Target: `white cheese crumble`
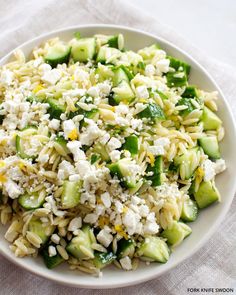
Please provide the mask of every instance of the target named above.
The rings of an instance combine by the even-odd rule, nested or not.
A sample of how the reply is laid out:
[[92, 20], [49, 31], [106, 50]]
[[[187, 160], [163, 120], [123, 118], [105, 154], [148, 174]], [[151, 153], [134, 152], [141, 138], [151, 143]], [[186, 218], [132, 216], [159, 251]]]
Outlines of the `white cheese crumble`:
[[101, 199], [103, 203], [106, 208], [110, 208], [111, 206], [111, 201], [110, 194], [107, 192], [106, 192], [101, 195]]
[[12, 84], [14, 77], [14, 73], [11, 71], [7, 69], [5, 71], [4, 69], [1, 73], [0, 82], [4, 85], [10, 86]]
[[109, 141], [107, 145], [107, 146], [110, 151], [112, 151], [121, 147], [122, 144], [121, 144], [120, 140], [116, 139], [118, 138], [112, 137]]
[[120, 160], [121, 152], [117, 150], [114, 150], [110, 152], [109, 155], [112, 162], [118, 162], [116, 161]]
[[158, 61], [157, 60], [156, 67], [158, 72], [161, 73], [159, 72], [163, 73], [167, 73], [169, 71], [169, 67], [170, 61], [169, 59], [162, 59]]
[[212, 180], [215, 176], [216, 172], [215, 174], [215, 164], [210, 160], [208, 159], [204, 161], [202, 165], [204, 173], [204, 181], [208, 181]]
[[51, 69], [53, 70], [47, 71], [45, 72], [41, 78], [42, 80], [43, 81], [52, 85], [55, 85], [60, 79], [62, 75], [62, 72], [60, 70], [56, 69]]
[[50, 128], [54, 130], [58, 130], [60, 126], [60, 120], [54, 119], [53, 119], [49, 122], [49, 126], [48, 124], [49, 128]]
[[102, 135], [102, 132], [94, 121], [90, 119], [86, 119], [85, 117], [84, 121], [89, 124], [88, 125], [88, 126], [84, 132], [80, 134], [80, 141], [82, 145], [86, 145], [90, 146], [96, 139]]
[[216, 160], [215, 165], [215, 173], [218, 174], [224, 171], [226, 168], [225, 160], [221, 159], [217, 159], [219, 160]]
[[149, 65], [146, 65], [145, 70], [145, 75], [148, 76], [153, 76], [154, 75], [156, 70], [155, 71], [155, 67], [151, 64], [147, 64]]
[[143, 86], [138, 86], [135, 91], [136, 91], [136, 94], [137, 98], [141, 99], [145, 99], [149, 98], [149, 93], [146, 86], [142, 85]]
[[67, 143], [67, 146], [69, 150], [70, 150], [73, 155], [74, 161], [77, 162], [80, 160], [85, 160], [86, 158], [86, 156], [83, 150], [79, 149], [81, 148], [81, 142], [79, 141], [71, 141]]
[[75, 130], [77, 130], [75, 123], [74, 124], [73, 120], [69, 119], [71, 120], [67, 120], [63, 121], [63, 122], [62, 126], [63, 124], [64, 135], [66, 139], [68, 139], [72, 131], [73, 132]]
[[98, 233], [97, 238], [97, 239], [104, 247], [108, 247], [112, 241], [113, 239], [113, 238], [112, 234], [108, 233], [110, 232], [104, 229], [103, 229]]
[[51, 257], [58, 255], [57, 254], [56, 248], [54, 246], [50, 245], [48, 248], [48, 253], [50, 258]]
[[75, 174], [75, 170], [73, 165], [69, 162], [65, 160], [64, 160], [59, 164], [58, 171], [58, 179], [61, 180], [67, 179], [70, 175]]

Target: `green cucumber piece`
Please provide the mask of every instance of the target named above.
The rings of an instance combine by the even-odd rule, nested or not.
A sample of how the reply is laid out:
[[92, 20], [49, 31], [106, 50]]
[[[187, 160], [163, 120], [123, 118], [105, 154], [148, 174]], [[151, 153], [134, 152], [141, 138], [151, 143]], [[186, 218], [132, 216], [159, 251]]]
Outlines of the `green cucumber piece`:
[[175, 72], [169, 72], [166, 74], [167, 84], [168, 87], [182, 87], [186, 85], [187, 85], [187, 77], [185, 72], [183, 71], [177, 71]]
[[133, 101], [135, 97], [134, 93], [131, 88], [129, 82], [125, 80], [122, 80], [117, 86], [112, 89], [113, 93], [113, 98], [116, 103], [120, 103], [121, 101], [127, 103], [129, 103]]
[[191, 234], [192, 231], [190, 227], [182, 222], [180, 222], [174, 221], [171, 227], [164, 230], [161, 234], [162, 237], [167, 239], [168, 244], [175, 246], [179, 245], [187, 236]]
[[196, 202], [191, 199], [188, 199], [184, 201], [181, 214], [181, 219], [186, 222], [190, 222], [195, 221], [198, 215], [198, 208]]
[[120, 82], [124, 80], [128, 82], [129, 82], [129, 79], [126, 73], [123, 69], [122, 67], [119, 67], [114, 70], [112, 71], [114, 71], [113, 84], [115, 86], [119, 85]]
[[50, 115], [51, 120], [52, 119], [54, 118], [56, 119], [60, 119], [61, 114], [65, 113], [66, 109], [66, 106], [58, 103], [58, 100], [57, 100], [53, 98], [47, 98], [45, 102], [49, 104], [49, 109], [48, 107], [47, 111]]
[[[86, 259], [85, 260], [92, 258], [93, 256], [94, 258], [94, 251], [91, 246], [92, 245], [91, 234], [91, 229], [89, 225], [84, 225], [77, 236], [73, 238], [67, 246], [66, 249], [71, 255], [80, 260]], [[83, 247], [88, 251], [89, 255], [85, 255], [87, 254], [83, 251], [83, 248], [81, 251], [81, 247]]]
[[208, 108], [205, 106], [203, 109], [202, 119], [204, 130], [213, 130], [217, 129], [221, 126], [222, 122], [220, 118], [213, 112]]
[[93, 164], [95, 163], [101, 158], [100, 155], [96, 154], [92, 154], [91, 156], [90, 163]]
[[131, 154], [133, 156], [137, 154], [138, 154], [139, 147], [138, 146], [138, 137], [134, 135], [131, 135], [125, 138], [125, 142], [122, 146], [123, 151], [124, 150], [128, 150]]
[[[117, 55], [116, 54], [120, 55], [121, 52], [118, 49], [105, 46], [103, 46], [99, 49], [96, 60], [97, 64], [99, 62], [103, 64], [107, 63], [107, 58], [109, 55], [109, 57], [113, 55]], [[109, 63], [113, 63], [111, 62], [109, 61]]]
[[184, 154], [183, 154], [179, 156], [175, 157], [174, 161], [174, 165], [177, 166], [179, 166], [180, 176], [182, 180], [185, 180], [190, 179], [196, 169], [199, 165], [200, 159], [200, 151], [198, 147], [187, 150]]
[[81, 181], [69, 181], [65, 180], [63, 184], [63, 189], [61, 197], [61, 200], [62, 208], [65, 209], [73, 208], [78, 205], [80, 201], [80, 197], [81, 193], [80, 194], [81, 185], [82, 185]]
[[39, 194], [37, 193], [32, 193], [31, 195], [27, 194], [21, 195], [18, 199], [19, 204], [25, 209], [28, 210], [36, 209], [42, 207], [42, 206], [44, 202], [45, 198], [39, 198]]
[[110, 161], [110, 158], [105, 146], [98, 142], [94, 144], [92, 149], [94, 153], [95, 153], [99, 154], [102, 160], [108, 162], [106, 161]]
[[214, 159], [218, 159], [221, 158], [218, 141], [216, 136], [205, 136], [203, 137], [202, 137], [198, 140], [200, 145], [203, 149], [206, 155], [207, 154], [210, 158]]
[[134, 255], [135, 251], [135, 244], [133, 240], [132, 239], [128, 239], [122, 238], [122, 239], [118, 241], [117, 246], [117, 251], [116, 256], [117, 254], [118, 259], [125, 258], [123, 257], [129, 256], [131, 259]]
[[33, 217], [30, 221], [28, 225], [28, 230], [36, 234], [41, 238], [42, 242], [42, 244], [45, 244], [48, 240], [49, 238], [53, 233], [55, 229], [55, 226], [51, 225], [43, 226], [43, 224], [40, 219], [35, 218]]
[[214, 184], [210, 181], [205, 182], [203, 181], [200, 185], [197, 192], [194, 193], [194, 197], [197, 203], [198, 207], [202, 209], [203, 208], [207, 207], [213, 203], [220, 200], [221, 199], [219, 191], [217, 189]]
[[107, 42], [108, 46], [114, 48], [119, 49], [118, 42], [118, 35], [114, 36], [111, 36], [113, 37], [109, 38]]
[[47, 53], [45, 56], [45, 61], [53, 67], [55, 67], [59, 64], [68, 63], [70, 57], [71, 47], [62, 42], [60, 42], [48, 48]]
[[179, 113], [181, 116], [185, 116], [192, 112], [195, 108], [196, 107], [192, 104], [190, 99], [185, 97], [182, 98], [178, 101], [177, 106], [181, 106], [182, 105], [187, 106], [187, 109], [186, 109], [179, 111]]
[[170, 60], [170, 64], [169, 66], [173, 68], [177, 71], [181, 70], [185, 72], [186, 72], [187, 75], [189, 75], [191, 67], [190, 65], [185, 62], [173, 57], [169, 56], [166, 57]]
[[159, 237], [150, 236], [145, 238], [145, 239], [142, 243], [137, 252], [137, 255], [145, 259], [162, 263], [166, 263], [167, 262], [169, 258], [170, 252], [168, 245], [166, 244], [164, 240]]
[[95, 55], [96, 45], [95, 38], [80, 38], [82, 39], [78, 39], [73, 43], [71, 51], [71, 55], [74, 61], [77, 62], [77, 61], [82, 62], [86, 62], [93, 59]]
[[15, 140], [16, 150], [17, 154], [23, 159], [30, 159], [30, 158], [34, 159], [38, 156], [36, 155], [28, 155], [27, 152], [24, 147], [24, 141], [37, 134], [37, 127], [33, 126], [28, 126], [21, 130], [22, 131], [18, 134], [20, 135], [16, 135], [16, 142]]
[[48, 269], [52, 269], [56, 267], [61, 264], [61, 263], [65, 261], [64, 260], [60, 255], [61, 254], [54, 255], [56, 256], [51, 256], [51, 257], [49, 256], [48, 249], [50, 245], [49, 246], [43, 249], [42, 253], [43, 259], [45, 264]]
[[198, 93], [196, 87], [194, 86], [187, 86], [185, 89], [185, 90], [181, 96], [187, 98], [193, 98], [198, 97]]
[[168, 96], [166, 95], [162, 92], [158, 90], [155, 91], [159, 94], [159, 95], [162, 100], [168, 100]]
[[151, 181], [152, 183], [151, 185], [155, 187], [158, 186], [162, 185], [161, 176], [163, 172], [163, 160], [161, 155], [160, 155], [156, 157], [155, 158], [154, 165], [148, 164], [148, 166], [146, 170], [146, 173], [151, 172], [154, 174], [151, 176], [146, 176], [146, 179]]
[[110, 170], [110, 174], [113, 176], [117, 175], [116, 176], [121, 180], [121, 185], [122, 185], [127, 188], [133, 188], [135, 187], [137, 182], [136, 175], [133, 174], [133, 173], [129, 167], [132, 163], [133, 162], [129, 159], [124, 158], [115, 163], [110, 164], [108, 167]]
[[150, 121], [163, 120], [165, 119], [165, 116], [163, 111], [161, 107], [158, 105], [154, 103], [151, 103], [147, 104], [146, 108], [137, 114], [138, 117], [142, 119], [145, 118], [149, 119]]
[[116, 255], [112, 252], [103, 253], [97, 252], [96, 251], [94, 255], [93, 264], [94, 264], [96, 268], [101, 269], [109, 265], [116, 259]]

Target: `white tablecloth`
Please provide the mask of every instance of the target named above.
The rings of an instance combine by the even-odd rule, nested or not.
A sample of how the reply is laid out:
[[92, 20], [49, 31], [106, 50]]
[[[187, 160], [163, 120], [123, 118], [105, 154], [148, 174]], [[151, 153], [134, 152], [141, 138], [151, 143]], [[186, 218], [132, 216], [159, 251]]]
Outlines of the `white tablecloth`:
[[[41, 34], [53, 30], [73, 25], [92, 23], [114, 23], [149, 31], [170, 41], [188, 52], [207, 68], [222, 89], [234, 112], [236, 115], [236, 73], [235, 69], [227, 65], [211, 59], [189, 44], [172, 29], [164, 25], [130, 5], [124, 0], [71, 0], [67, 1], [51, 0], [30, 1], [26, 0], [0, 0], [0, 57], [23, 42]], [[29, 273], [13, 265], [4, 258], [0, 256], [0, 295], [6, 295], [15, 294], [19, 295], [38, 294], [42, 295], [75, 294], [139, 294], [143, 295], [154, 294], [162, 295], [169, 294], [183, 295], [181, 294], [190, 294], [186, 288], [202, 288], [221, 287], [226, 288], [233, 287], [236, 293], [236, 201], [235, 199], [230, 210], [220, 227], [207, 244], [192, 257], [168, 273], [157, 279], [136, 286], [112, 290], [88, 290], [65, 287], [43, 279]]]

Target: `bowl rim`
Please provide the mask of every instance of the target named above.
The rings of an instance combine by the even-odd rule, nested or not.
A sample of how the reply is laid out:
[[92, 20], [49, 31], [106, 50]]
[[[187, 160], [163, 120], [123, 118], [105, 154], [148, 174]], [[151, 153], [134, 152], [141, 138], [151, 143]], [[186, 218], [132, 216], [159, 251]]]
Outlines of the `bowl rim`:
[[[66, 286], [93, 289], [110, 289], [130, 286], [142, 283], [160, 276], [168, 272], [187, 259], [195, 254], [210, 238], [219, 226], [228, 211], [233, 200], [236, 189], [236, 183], [235, 181], [233, 187], [231, 190], [232, 193], [227, 203], [216, 220], [208, 231], [192, 249], [180, 258], [177, 258], [175, 262], [170, 265], [160, 273], [156, 274], [154, 270], [152, 275], [144, 273], [142, 278], [135, 279], [134, 275], [131, 281], [122, 283], [106, 283], [102, 285], [98, 284], [89, 285], [83, 282], [75, 283], [59, 280], [52, 271], [50, 275], [42, 271], [33, 269], [33, 267], [27, 264], [23, 263], [13, 255], [6, 253], [0, 244], [0, 254], [10, 261], [33, 274], [43, 278]], [[228, 102], [225, 97], [220, 88], [213, 78], [208, 72], [197, 60], [184, 50], [167, 40], [154, 34], [142, 30], [121, 25], [107, 24], [99, 24], [93, 23], [91, 24], [75, 25], [51, 31], [30, 39], [21, 44], [2, 57], [0, 60], [0, 66], [5, 63], [14, 52], [14, 51], [30, 44], [38, 40], [50, 38], [57, 34], [60, 34], [67, 31], [91, 28], [98, 29], [119, 29], [127, 32], [136, 33], [150, 37], [160, 41], [185, 56], [196, 64], [200, 70], [204, 73], [220, 95], [225, 105], [232, 124], [232, 132], [234, 137], [236, 137], [236, 127], [235, 120]]]

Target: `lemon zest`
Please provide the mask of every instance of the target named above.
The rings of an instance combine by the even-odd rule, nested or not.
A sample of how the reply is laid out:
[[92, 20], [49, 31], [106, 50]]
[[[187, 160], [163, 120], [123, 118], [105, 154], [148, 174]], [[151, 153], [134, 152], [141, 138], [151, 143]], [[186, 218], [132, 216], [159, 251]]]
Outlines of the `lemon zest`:
[[78, 138], [78, 134], [77, 129], [73, 129], [68, 135], [68, 138], [72, 140], [76, 140]]

